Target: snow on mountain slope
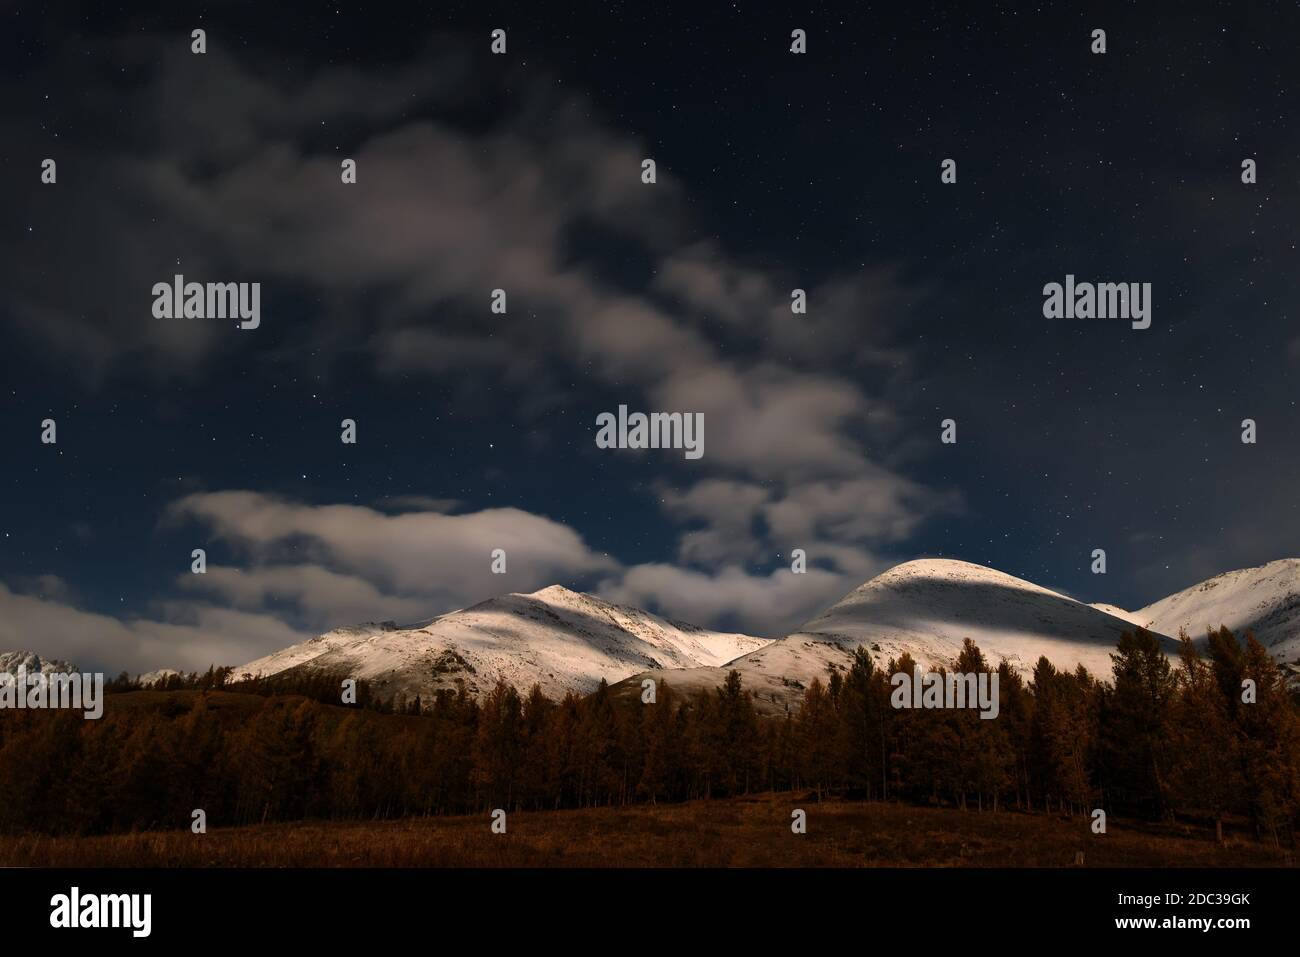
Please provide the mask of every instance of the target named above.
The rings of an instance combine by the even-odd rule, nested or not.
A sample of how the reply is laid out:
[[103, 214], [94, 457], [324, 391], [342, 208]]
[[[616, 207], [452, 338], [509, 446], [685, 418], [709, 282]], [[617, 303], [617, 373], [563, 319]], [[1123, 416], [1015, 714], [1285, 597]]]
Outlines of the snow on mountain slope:
[[969, 636], [994, 664], [1004, 658], [1026, 675], [1041, 655], [1069, 671], [1081, 664], [1098, 677], [1110, 676], [1111, 655], [1122, 632], [1140, 624], [1156, 633], [1171, 656], [1178, 648], [1172, 637], [1183, 626], [1196, 638], [1222, 623], [1239, 633], [1252, 629], [1280, 662], [1300, 661], [1300, 559], [1226, 573], [1133, 612], [1102, 603], [1090, 606], [1038, 585], [983, 566], [953, 560], [925, 559], [898, 565], [859, 587], [823, 614], [779, 641], [708, 631], [554, 586], [528, 595], [508, 595], [416, 625], [400, 627], [391, 622], [338, 629], [238, 668], [234, 674], [274, 674], [298, 667], [331, 668], [371, 681], [381, 694], [427, 695], [462, 680], [472, 693], [483, 694], [502, 678], [524, 691], [536, 681], [549, 696], [592, 690], [601, 678], [619, 684], [620, 694], [639, 693], [641, 679], [652, 677], [686, 692], [716, 687], [734, 667], [764, 712], [779, 712], [796, 705], [809, 681], [850, 664], [854, 648], [865, 647], [879, 667], [906, 652], [926, 668], [950, 665]]
[[647, 678], [666, 683], [672, 691], [690, 696], [718, 688], [732, 669], [740, 671], [743, 687], [753, 694], [756, 711], [763, 714], [777, 714], [797, 709], [805, 688], [816, 677], [826, 680], [830, 671], [848, 669], [854, 653], [848, 646], [810, 636], [788, 636], [721, 666], [688, 668], [679, 670], [651, 669], [636, 674], [614, 685], [614, 693], [627, 697], [641, 694], [641, 682]]
[[140, 674], [137, 678], [137, 681], [146, 688], [163, 681], [169, 678], [181, 676], [181, 672], [170, 668], [163, 668]]
[[399, 630], [395, 622], [369, 623], [335, 629], [302, 643], [285, 648], [235, 669], [233, 674], [237, 678], [243, 674], [268, 676], [279, 673], [337, 651], [364, 642], [373, 637], [385, 633]]
[[270, 675], [296, 668], [329, 669], [370, 681], [379, 694], [431, 697], [436, 688], [453, 688], [461, 680], [472, 694], [485, 694], [502, 678], [524, 693], [536, 682], [549, 697], [594, 690], [602, 678], [612, 683], [646, 668], [678, 669], [704, 665], [719, 665], [769, 643], [768, 639], [711, 631], [604, 601], [557, 585], [529, 594], [509, 594], [414, 626], [400, 627], [391, 622], [338, 629], [235, 669], [234, 675]]
[[1074, 669], [1079, 663], [1095, 674], [1110, 674], [1110, 656], [1123, 630], [1132, 630], [1131, 622], [1030, 582], [989, 568], [955, 560], [925, 559], [896, 566], [852, 592], [823, 615], [806, 624], [799, 633], [835, 639], [851, 647], [863, 644], [878, 647], [884, 658], [895, 657], [905, 651], [924, 664], [938, 665], [957, 657], [963, 639], [970, 636], [993, 664], [1004, 658], [1027, 672], [1044, 655], [1060, 668]]
[[1092, 603], [1089, 606], [1105, 613], [1137, 625], [1145, 627], [1149, 624], [1149, 620], [1142, 619], [1137, 612], [1128, 611], [1115, 605], [1102, 602]]
[[73, 665], [60, 660], [44, 659], [35, 653], [23, 651], [0, 652], [0, 673], [16, 674], [19, 667], [24, 666], [27, 674], [41, 673], [45, 674], [66, 673], [71, 673], [77, 670]]
[[[717, 686], [730, 669], [740, 670], [744, 685], [755, 692], [757, 706], [766, 711], [783, 711], [815, 676], [825, 680], [828, 668], [847, 666], [854, 648], [865, 647], [878, 667], [906, 652], [924, 667], [951, 666], [967, 636], [973, 640], [993, 665], [1004, 658], [1023, 673], [1029, 673], [1041, 655], [1061, 669], [1074, 670], [1080, 663], [1096, 676], [1107, 677], [1111, 671], [1110, 656], [1122, 632], [1134, 628], [1129, 620], [996, 570], [960, 561], [928, 559], [903, 563], [874, 578], [792, 634], [720, 668], [698, 669], [681, 673], [637, 675], [625, 684], [638, 684], [643, 677], [665, 678], [671, 686], [688, 690]], [[1176, 643], [1161, 636], [1167, 651], [1176, 652]]]
[[1165, 634], [1176, 635], [1182, 628], [1194, 639], [1203, 639], [1207, 629], [1226, 626], [1239, 636], [1250, 630], [1280, 663], [1294, 663], [1300, 660], [1300, 559], [1283, 559], [1260, 566], [1224, 573], [1160, 600], [1134, 613], [1139, 618], [1151, 622], [1153, 628]]

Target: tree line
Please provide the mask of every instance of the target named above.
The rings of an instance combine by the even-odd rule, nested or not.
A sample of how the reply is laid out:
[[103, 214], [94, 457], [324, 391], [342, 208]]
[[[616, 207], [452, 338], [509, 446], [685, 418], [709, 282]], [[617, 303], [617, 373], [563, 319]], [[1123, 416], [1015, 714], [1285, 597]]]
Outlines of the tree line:
[[800, 708], [780, 717], [761, 716], [735, 670], [715, 690], [687, 696], [661, 681], [653, 705], [616, 695], [604, 682], [593, 694], [552, 700], [535, 687], [525, 694], [502, 682], [479, 702], [464, 690], [442, 690], [430, 701], [386, 702], [359, 681], [357, 707], [338, 706], [341, 676], [314, 672], [232, 683], [228, 669], [168, 678], [149, 691], [124, 676], [112, 683], [104, 718], [94, 722], [68, 712], [0, 712], [0, 829], [8, 832], [99, 833], [189, 827], [193, 810], [203, 809], [211, 827], [306, 819], [354, 819], [670, 802], [776, 790], [941, 805], [994, 812], [1009, 809], [1083, 815], [1099, 808], [1121, 816], [1202, 821], [1219, 829], [1232, 820], [1272, 843], [1292, 845], [1300, 810], [1300, 712], [1282, 673], [1253, 636], [1240, 643], [1227, 628], [1210, 634], [1204, 656], [1184, 635], [1179, 662], [1170, 662], [1153, 636], [1141, 629], [1123, 634], [1113, 655], [1113, 679], [1101, 682], [1082, 668], [1062, 672], [1041, 658], [1027, 681], [1005, 661], [994, 668], [968, 638], [953, 668], [961, 674], [998, 674], [1000, 716], [986, 721], [973, 709], [894, 709], [889, 676], [914, 669], [908, 655], [877, 667], [866, 651], [805, 689]]

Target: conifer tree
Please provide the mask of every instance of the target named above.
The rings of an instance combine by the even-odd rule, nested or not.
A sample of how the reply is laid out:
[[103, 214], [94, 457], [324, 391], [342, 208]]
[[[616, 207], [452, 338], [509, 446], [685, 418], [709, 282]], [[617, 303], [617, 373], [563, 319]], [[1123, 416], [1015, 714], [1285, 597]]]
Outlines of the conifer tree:
[[1268, 651], [1247, 631], [1242, 666], [1243, 679], [1255, 681], [1255, 702], [1246, 703], [1239, 690], [1237, 698], [1241, 703], [1237, 711], [1243, 772], [1250, 812], [1259, 835], [1279, 846], [1293, 841], [1293, 825], [1300, 812], [1300, 725], [1294, 702], [1288, 692], [1283, 674]]
[[1224, 817], [1237, 805], [1243, 804], [1244, 793], [1239, 736], [1221, 685], [1211, 664], [1204, 660], [1184, 631], [1180, 636], [1179, 692], [1171, 725], [1175, 742], [1172, 788], [1176, 805], [1186, 813], [1206, 817], [1214, 822], [1217, 840], [1222, 843]]
[[1144, 628], [1121, 633], [1116, 652], [1111, 654], [1115, 685], [1105, 699], [1102, 729], [1104, 754], [1111, 788], [1115, 797], [1127, 807], [1139, 809], [1155, 816], [1166, 816], [1169, 810], [1167, 777], [1171, 759], [1169, 741], [1172, 703], [1178, 686], [1173, 669], [1155, 637]]

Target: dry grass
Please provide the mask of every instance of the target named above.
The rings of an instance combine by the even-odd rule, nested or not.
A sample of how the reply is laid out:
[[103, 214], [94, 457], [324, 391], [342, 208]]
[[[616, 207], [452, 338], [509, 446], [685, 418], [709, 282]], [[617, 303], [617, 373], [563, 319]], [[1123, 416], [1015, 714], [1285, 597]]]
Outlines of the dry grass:
[[[491, 834], [488, 815], [375, 822], [312, 822], [212, 830], [204, 836], [178, 831], [84, 838], [21, 837], [0, 843], [0, 864], [48, 867], [440, 867], [789, 867], [827, 866], [1032, 867], [1072, 866], [1080, 849], [1089, 867], [1186, 866], [1190, 867], [1285, 866], [1293, 863], [1288, 853], [1238, 837], [1219, 848], [1210, 834], [1178, 828], [1134, 827], [1112, 822], [1106, 836], [1091, 836], [1084, 821], [1037, 815], [949, 810], [835, 801], [820, 803], [788, 794], [667, 806], [514, 813], [509, 816], [507, 835]], [[807, 810], [808, 834], [795, 836], [790, 829], [790, 811], [796, 806]]]

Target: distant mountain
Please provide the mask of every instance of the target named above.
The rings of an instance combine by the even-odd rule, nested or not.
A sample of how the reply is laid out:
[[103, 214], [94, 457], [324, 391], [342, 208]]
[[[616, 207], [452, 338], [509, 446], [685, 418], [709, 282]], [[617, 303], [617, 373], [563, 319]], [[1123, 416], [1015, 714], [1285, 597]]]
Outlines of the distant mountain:
[[174, 669], [164, 668], [137, 675], [137, 680], [143, 687], [148, 687], [172, 677], [180, 677], [182, 673]]
[[1178, 592], [1133, 613], [1138, 620], [1165, 634], [1175, 635], [1184, 628], [1192, 639], [1204, 639], [1207, 629], [1226, 626], [1239, 636], [1250, 630], [1280, 663], [1294, 664], [1300, 661], [1300, 559], [1283, 559], [1260, 566], [1227, 572]]
[[734, 667], [762, 711], [779, 712], [797, 704], [811, 679], [848, 666], [855, 648], [865, 647], [879, 667], [906, 652], [925, 667], [950, 666], [966, 636], [974, 640], [992, 664], [1004, 659], [1027, 675], [1041, 655], [1063, 670], [1082, 665], [1099, 678], [1111, 675], [1111, 655], [1122, 632], [1140, 624], [1155, 633], [1169, 654], [1176, 655], [1179, 628], [1200, 639], [1208, 628], [1226, 625], [1239, 635], [1252, 630], [1279, 662], [1300, 665], [1300, 560], [1290, 559], [1222, 574], [1133, 612], [1103, 603], [1088, 605], [1041, 586], [983, 566], [954, 560], [926, 559], [903, 563], [868, 581], [795, 632], [777, 641], [710, 631], [555, 586], [529, 594], [511, 594], [404, 628], [389, 622], [338, 629], [237, 668], [235, 674], [278, 674], [298, 668], [327, 668], [370, 680], [381, 695], [427, 696], [462, 682], [472, 694], [483, 695], [501, 678], [525, 692], [535, 682], [550, 696], [593, 690], [602, 677], [629, 695], [649, 676], [685, 691], [715, 688]]
[[718, 632], [663, 618], [639, 609], [617, 605], [557, 585], [529, 594], [510, 594], [412, 626], [402, 627], [390, 622], [338, 629], [236, 668], [233, 676], [281, 674], [296, 669], [332, 669], [369, 682], [384, 698], [397, 694], [428, 700], [438, 688], [454, 688], [461, 682], [474, 695], [486, 694], [502, 678], [524, 693], [536, 682], [547, 695], [558, 698], [569, 691], [588, 693], [604, 679], [612, 684], [638, 671], [720, 665], [769, 643], [769, 639]]
[[[1091, 606], [1032, 583], [983, 566], [953, 560], [927, 559], [903, 563], [870, 580], [794, 633], [722, 667], [677, 672], [652, 671], [634, 676], [624, 685], [634, 687], [645, 677], [664, 678], [671, 686], [687, 690], [717, 686], [733, 667], [764, 711], [781, 711], [797, 701], [814, 676], [825, 680], [829, 669], [846, 667], [855, 648], [865, 647], [879, 668], [906, 652], [924, 667], [950, 666], [969, 636], [993, 665], [1004, 659], [1027, 675], [1041, 655], [1061, 669], [1073, 670], [1080, 664], [1101, 678], [1111, 674], [1110, 656], [1123, 632], [1134, 627], [1123, 615]], [[1176, 652], [1176, 642], [1159, 635], [1168, 653]]]
[[16, 674], [20, 666], [25, 667], [26, 674], [42, 673], [46, 674], [65, 673], [71, 673], [77, 670], [74, 665], [60, 660], [43, 658], [35, 653], [24, 651], [0, 652], [0, 673]]

